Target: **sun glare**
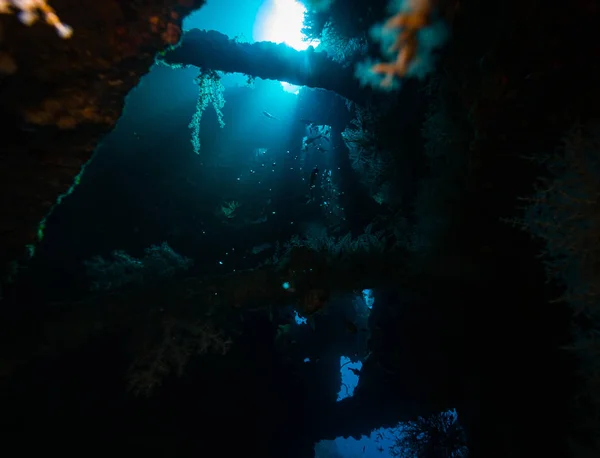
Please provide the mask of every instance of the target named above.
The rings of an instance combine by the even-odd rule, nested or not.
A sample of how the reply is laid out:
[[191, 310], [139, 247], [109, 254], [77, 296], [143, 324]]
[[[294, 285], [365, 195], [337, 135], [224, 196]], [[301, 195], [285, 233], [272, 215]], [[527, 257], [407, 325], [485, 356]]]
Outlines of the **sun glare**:
[[[301, 31], [303, 26], [304, 17], [306, 10], [302, 4], [295, 0], [266, 0], [261, 11], [262, 20], [258, 19], [255, 26], [254, 37], [255, 41], [270, 41], [276, 43], [284, 43], [293, 48], [299, 51], [304, 51], [310, 46], [317, 47], [319, 43], [317, 41], [313, 42], [305, 41]], [[287, 92], [298, 93], [299, 87], [288, 83], [282, 82], [282, 86]]]
[[303, 40], [303, 36], [301, 32], [303, 25], [304, 15], [306, 11], [305, 7], [300, 3], [295, 0], [272, 0], [266, 3], [271, 5], [270, 13], [264, 25], [266, 35], [263, 39], [277, 43], [284, 43], [293, 48], [300, 51], [306, 50], [311, 43]]

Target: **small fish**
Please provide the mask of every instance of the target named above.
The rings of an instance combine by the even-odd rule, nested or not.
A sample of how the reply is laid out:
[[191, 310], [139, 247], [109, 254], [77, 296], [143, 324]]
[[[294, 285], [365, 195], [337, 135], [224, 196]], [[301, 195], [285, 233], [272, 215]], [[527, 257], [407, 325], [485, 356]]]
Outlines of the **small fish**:
[[275, 117], [266, 111], [264, 111], [262, 112], [264, 116], [270, 119], [278, 120], [279, 119]]

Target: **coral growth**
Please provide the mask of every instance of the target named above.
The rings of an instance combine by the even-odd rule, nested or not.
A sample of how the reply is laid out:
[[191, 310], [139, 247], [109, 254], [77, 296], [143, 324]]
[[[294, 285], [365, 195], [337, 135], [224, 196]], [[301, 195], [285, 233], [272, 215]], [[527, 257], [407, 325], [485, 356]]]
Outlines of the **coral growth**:
[[192, 260], [177, 253], [165, 242], [160, 245], [153, 245], [145, 249], [143, 258], [136, 258], [121, 250], [116, 250], [111, 253], [112, 259], [106, 259], [100, 256], [96, 256], [84, 262], [88, 276], [91, 280], [91, 291], [109, 291], [119, 289], [128, 286], [139, 286], [159, 278], [171, 277], [178, 272], [188, 270], [193, 264]]
[[367, 187], [374, 198], [383, 201], [385, 193], [381, 186], [385, 180], [384, 175], [392, 162], [392, 157], [381, 145], [381, 139], [375, 135], [378, 120], [371, 109], [364, 107], [354, 106], [355, 117], [341, 134], [343, 141], [347, 148], [351, 165], [363, 183]]
[[129, 389], [136, 395], [150, 396], [158, 386], [160, 386], [165, 378], [173, 372], [178, 376], [183, 376], [186, 365], [194, 355], [202, 355], [212, 353], [224, 355], [229, 351], [232, 342], [223, 332], [207, 322], [186, 323], [175, 319], [165, 319], [162, 323], [160, 337], [154, 342], [148, 342], [146, 346], [137, 351], [137, 359], [131, 367], [128, 376]]
[[336, 259], [342, 257], [349, 257], [363, 253], [382, 253], [385, 247], [385, 241], [381, 232], [375, 232], [371, 224], [365, 228], [364, 232], [356, 236], [354, 236], [349, 232], [342, 236], [338, 237], [329, 235], [324, 227], [312, 227], [303, 237], [297, 236], [292, 237], [284, 247], [288, 251], [295, 247], [298, 248], [307, 248], [316, 253], [326, 254], [329, 259]]
[[591, 438], [590, 444], [573, 444], [583, 456], [594, 456], [593, 452], [586, 453], [584, 449], [598, 447], [598, 432], [600, 424], [600, 305], [600, 123], [592, 121], [586, 125], [576, 125], [565, 137], [563, 147], [551, 154], [533, 157], [534, 161], [548, 168], [549, 176], [541, 180], [534, 196], [524, 199], [526, 205], [524, 219], [509, 221], [546, 242], [542, 257], [545, 263], [548, 277], [560, 283], [565, 291], [560, 299], [569, 305], [574, 315], [574, 342], [566, 348], [579, 359], [580, 388], [574, 403], [576, 417], [584, 419], [579, 422], [577, 436]]
[[382, 53], [388, 60], [384, 62], [367, 61], [357, 65], [356, 74], [363, 84], [386, 90], [391, 90], [399, 88], [399, 79], [409, 76], [422, 78], [431, 72], [434, 49], [438, 48], [446, 41], [447, 31], [444, 23], [434, 17], [434, 9], [433, 0], [393, 0], [390, 4], [390, 11], [392, 15], [385, 23], [374, 26], [371, 30], [372, 39], [381, 43]]
[[220, 207], [217, 212], [219, 215], [223, 216], [228, 219], [233, 219], [236, 215], [236, 211], [240, 206], [239, 202], [235, 201], [227, 201], [229, 202], [224, 202]]
[[188, 126], [192, 131], [192, 136], [191, 140], [195, 154], [199, 154], [201, 149], [200, 134], [200, 125], [203, 113], [211, 102], [217, 116], [217, 119], [221, 128], [223, 128], [225, 124], [223, 120], [223, 116], [222, 109], [225, 103], [224, 95], [224, 87], [216, 71], [208, 70], [201, 70], [195, 81], [198, 85], [199, 89], [199, 93], [197, 101], [196, 110]]

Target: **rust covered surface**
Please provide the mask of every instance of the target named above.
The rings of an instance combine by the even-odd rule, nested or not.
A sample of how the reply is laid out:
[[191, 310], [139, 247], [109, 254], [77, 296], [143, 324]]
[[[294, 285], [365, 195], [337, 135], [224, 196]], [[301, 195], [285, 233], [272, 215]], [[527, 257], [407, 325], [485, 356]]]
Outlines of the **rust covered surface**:
[[0, 275], [1, 283], [9, 281], [43, 233], [43, 220], [61, 196], [68, 192], [104, 135], [111, 131], [122, 113], [125, 97], [152, 65], [156, 53], [179, 41], [182, 20], [189, 12], [202, 6], [205, 0], [50, 0], [50, 4], [62, 22], [73, 28], [73, 35], [66, 39], [61, 38], [55, 29], [41, 18], [31, 26], [23, 25], [16, 15], [0, 14], [0, 113], [2, 125], [2, 139], [0, 143]]

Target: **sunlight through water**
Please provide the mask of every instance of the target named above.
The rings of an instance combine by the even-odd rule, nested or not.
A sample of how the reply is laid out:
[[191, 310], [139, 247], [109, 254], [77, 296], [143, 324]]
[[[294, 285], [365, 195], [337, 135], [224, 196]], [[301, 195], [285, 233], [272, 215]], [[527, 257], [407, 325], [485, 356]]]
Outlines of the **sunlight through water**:
[[[304, 51], [311, 45], [316, 48], [319, 44], [318, 41], [311, 42], [305, 41], [302, 31], [304, 16], [306, 9], [302, 4], [295, 0], [267, 0], [264, 5], [255, 25], [254, 38], [257, 41], [270, 41], [276, 43], [284, 43], [293, 48], [299, 51]], [[292, 85], [286, 82], [281, 82], [284, 89], [289, 92], [297, 94], [299, 90], [299, 86]]]

